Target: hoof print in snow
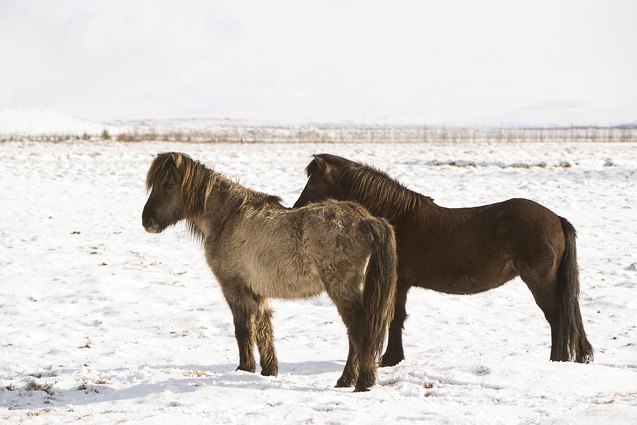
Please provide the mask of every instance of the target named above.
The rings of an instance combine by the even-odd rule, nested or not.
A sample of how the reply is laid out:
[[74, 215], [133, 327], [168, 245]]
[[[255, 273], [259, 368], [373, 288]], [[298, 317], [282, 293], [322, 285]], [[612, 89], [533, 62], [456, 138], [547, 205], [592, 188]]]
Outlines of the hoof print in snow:
[[481, 376], [488, 375], [492, 372], [490, 370], [487, 366], [481, 365], [474, 367], [473, 372], [476, 375]]

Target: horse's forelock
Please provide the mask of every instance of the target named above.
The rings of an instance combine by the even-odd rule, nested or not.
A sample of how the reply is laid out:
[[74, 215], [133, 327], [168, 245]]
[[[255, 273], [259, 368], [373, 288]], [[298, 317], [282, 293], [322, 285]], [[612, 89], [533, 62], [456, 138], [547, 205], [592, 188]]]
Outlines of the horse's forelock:
[[170, 164], [172, 161], [170, 154], [162, 154], [157, 155], [153, 161], [149, 169], [146, 180], [146, 187], [148, 191], [153, 187], [162, 183], [166, 179], [169, 174], [170, 168]]
[[181, 175], [184, 169], [192, 162], [194, 162], [188, 155], [176, 152], [170, 152], [166, 153], [159, 153], [153, 161], [147, 175], [146, 182], [146, 187], [148, 191], [154, 186], [162, 184], [174, 173]]

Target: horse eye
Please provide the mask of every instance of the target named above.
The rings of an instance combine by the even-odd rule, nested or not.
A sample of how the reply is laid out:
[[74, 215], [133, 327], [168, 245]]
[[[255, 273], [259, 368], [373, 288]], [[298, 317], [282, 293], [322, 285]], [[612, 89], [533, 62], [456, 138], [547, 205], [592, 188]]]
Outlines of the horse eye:
[[172, 190], [173, 186], [174, 188], [174, 183], [170, 182], [166, 182], [165, 184], [164, 182], [164, 189], [167, 190]]

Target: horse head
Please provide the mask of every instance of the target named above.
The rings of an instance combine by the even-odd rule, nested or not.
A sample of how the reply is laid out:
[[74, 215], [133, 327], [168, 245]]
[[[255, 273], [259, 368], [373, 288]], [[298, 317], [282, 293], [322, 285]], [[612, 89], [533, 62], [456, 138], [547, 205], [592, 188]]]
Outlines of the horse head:
[[142, 213], [142, 223], [146, 231], [150, 233], [159, 233], [169, 226], [176, 223], [184, 218], [184, 206], [181, 183], [183, 173], [182, 169], [184, 161], [188, 159], [187, 155], [175, 153], [162, 153], [157, 155], [149, 170], [146, 181], [147, 190], [151, 191]]
[[317, 154], [306, 168], [308, 179], [306, 185], [298, 199], [292, 208], [297, 208], [313, 202], [319, 202], [328, 198], [336, 198], [336, 194], [338, 187], [339, 174], [340, 163], [347, 160], [338, 156], [327, 154]]

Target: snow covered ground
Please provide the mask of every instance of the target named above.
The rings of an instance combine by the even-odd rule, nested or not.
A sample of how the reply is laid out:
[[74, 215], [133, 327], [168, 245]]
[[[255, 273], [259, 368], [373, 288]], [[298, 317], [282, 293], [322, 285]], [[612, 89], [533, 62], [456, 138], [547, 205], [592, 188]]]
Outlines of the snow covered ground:
[[[9, 142], [0, 145], [0, 423], [54, 424], [58, 423], [247, 424], [342, 424], [376, 423], [565, 424], [637, 424], [637, 144], [477, 144], [271, 145], [84, 142], [61, 143]], [[413, 189], [433, 197], [438, 204], [451, 207], [477, 205], [519, 196], [534, 199], [569, 219], [578, 230], [582, 313], [589, 338], [597, 352], [594, 364], [549, 363], [549, 327], [524, 284], [518, 279], [498, 289], [475, 296], [448, 296], [416, 288], [410, 292], [405, 337], [406, 362], [379, 371], [379, 384], [366, 394], [333, 388], [347, 356], [345, 329], [327, 296], [298, 302], [273, 301], [275, 334], [281, 373], [275, 378], [235, 371], [238, 357], [230, 312], [204, 260], [202, 250], [180, 225], [156, 236], [143, 232], [140, 215], [146, 199], [143, 179], [155, 153], [172, 150], [184, 151], [252, 188], [280, 195], [287, 206], [293, 204], [305, 183], [304, 168], [313, 153], [330, 152], [375, 165]]]

